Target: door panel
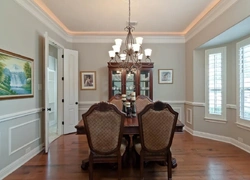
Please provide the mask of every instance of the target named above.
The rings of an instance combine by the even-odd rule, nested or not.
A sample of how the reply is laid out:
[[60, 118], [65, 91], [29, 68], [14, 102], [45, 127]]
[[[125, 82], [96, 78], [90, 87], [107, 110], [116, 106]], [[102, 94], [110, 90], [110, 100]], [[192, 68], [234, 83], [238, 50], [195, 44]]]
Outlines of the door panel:
[[65, 49], [64, 52], [64, 134], [66, 134], [71, 133], [76, 131], [75, 126], [78, 122], [79, 121], [78, 116], [78, 74], [78, 52], [76, 51]]

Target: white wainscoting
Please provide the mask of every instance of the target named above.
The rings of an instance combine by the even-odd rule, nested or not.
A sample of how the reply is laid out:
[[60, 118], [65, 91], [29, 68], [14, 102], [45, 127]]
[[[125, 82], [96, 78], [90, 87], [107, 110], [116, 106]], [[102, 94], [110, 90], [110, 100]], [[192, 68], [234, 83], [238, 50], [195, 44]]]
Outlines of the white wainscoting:
[[180, 107], [172, 107], [174, 111], [178, 112], [179, 113], [178, 118], [181, 122], [184, 122], [182, 118], [183, 117], [182, 114], [182, 108]]
[[249, 153], [250, 153], [250, 146], [234, 139], [229, 137], [218, 135], [213, 134], [209, 133], [202, 132], [198, 131], [195, 131], [191, 129], [186, 126], [184, 128], [185, 132], [186, 131], [192, 135], [195, 136], [208, 139], [214, 140], [227, 143], [231, 144]]
[[[38, 140], [41, 138], [40, 135], [41, 126], [40, 125], [40, 119], [36, 119], [29, 121], [9, 128], [9, 155], [10, 155], [20, 150]], [[20, 132], [29, 132], [29, 136], [22, 140], [23, 136], [20, 136]], [[16, 143], [12, 141], [17, 141], [17, 140], [22, 143], [19, 147], [17, 147], [13, 148], [14, 144], [16, 144]], [[33, 129], [34, 133], [34, 134], [31, 133]], [[17, 139], [20, 138], [19, 140]]]
[[[0, 132], [0, 156], [9, 156], [16, 152], [20, 150], [19, 155], [15, 161], [11, 162], [4, 167], [0, 171], [0, 179], [2, 179], [15, 170], [32, 158], [44, 149], [42, 144], [36, 146], [32, 148], [26, 146], [30, 145], [41, 138], [41, 121], [40, 117], [29, 118], [29, 122], [23, 122], [28, 116], [33, 116], [42, 112], [42, 108], [36, 108], [30, 110], [17, 112], [15, 113], [0, 116], [0, 126], [7, 128], [6, 134], [3, 134], [3, 131]], [[3, 151], [3, 142], [2, 137], [8, 137], [8, 144], [5, 145], [6, 151]], [[26, 150], [23, 155], [22, 150], [26, 147], [28, 148]], [[22, 119], [23, 123], [20, 123], [19, 119]], [[31, 127], [34, 131], [30, 131]], [[10, 123], [7, 121], [12, 121]], [[6, 152], [6, 154], [2, 153]], [[3, 162], [4, 164], [7, 162]], [[27, 135], [24, 134], [27, 133]]]
[[44, 148], [43, 149], [43, 145], [41, 145], [33, 149], [29, 152], [25, 154], [25, 155], [21, 157], [4, 168], [0, 170], [0, 179], [3, 179], [4, 178], [14, 171], [27, 162], [31, 159], [36, 155], [41, 152]]
[[186, 119], [187, 121], [186, 122], [190, 124], [191, 126], [192, 124], [192, 120], [193, 122], [192, 117], [192, 109], [188, 108], [186, 108]]

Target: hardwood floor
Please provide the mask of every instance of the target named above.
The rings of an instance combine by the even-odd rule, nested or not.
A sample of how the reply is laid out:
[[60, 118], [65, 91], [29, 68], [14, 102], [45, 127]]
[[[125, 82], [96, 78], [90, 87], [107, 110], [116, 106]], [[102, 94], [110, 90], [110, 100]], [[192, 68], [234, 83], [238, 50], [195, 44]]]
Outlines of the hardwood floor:
[[[175, 133], [172, 149], [173, 156], [177, 159], [178, 166], [173, 171], [173, 180], [250, 180], [250, 154], [234, 146], [229, 144], [197, 137], [194, 137], [186, 132], [182, 133]], [[60, 137], [52, 143], [48, 154], [40, 153], [21, 167], [5, 178], [5, 180], [29, 180], [33, 179], [38, 180], [67, 180], [88, 179], [88, 171], [83, 171], [80, 167], [82, 159], [87, 158], [88, 150], [86, 135], [79, 135], [71, 134]], [[149, 163], [145, 168], [144, 175], [145, 179], [152, 180], [162, 180], [167, 178], [167, 168], [154, 163]], [[117, 179], [117, 170], [112, 170], [110, 166], [96, 166], [94, 170], [94, 180], [110, 180]], [[122, 180], [135, 180], [139, 179], [139, 168], [133, 168], [132, 165], [122, 169]]]

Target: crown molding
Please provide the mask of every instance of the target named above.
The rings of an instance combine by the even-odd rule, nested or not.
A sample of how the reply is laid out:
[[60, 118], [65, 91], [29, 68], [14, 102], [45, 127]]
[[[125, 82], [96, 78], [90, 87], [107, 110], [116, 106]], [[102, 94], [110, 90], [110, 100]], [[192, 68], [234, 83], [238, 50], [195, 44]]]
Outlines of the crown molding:
[[202, 30], [213, 21], [228, 9], [235, 3], [239, 0], [221, 0], [221, 2], [211, 10], [208, 14], [204, 16], [204, 18], [195, 25], [185, 36], [186, 42], [188, 41]]
[[58, 25], [43, 11], [31, 0], [16, 0], [14, 1], [20, 5], [34, 16], [44, 24], [57, 34], [62, 38], [68, 42], [71, 42], [72, 40], [72, 36], [67, 33]]

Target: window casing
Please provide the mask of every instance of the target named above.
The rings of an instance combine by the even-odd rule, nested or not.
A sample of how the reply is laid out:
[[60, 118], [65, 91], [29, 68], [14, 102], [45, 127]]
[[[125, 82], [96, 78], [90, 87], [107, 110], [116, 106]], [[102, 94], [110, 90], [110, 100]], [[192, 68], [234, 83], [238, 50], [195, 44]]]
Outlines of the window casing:
[[205, 51], [205, 100], [206, 98], [205, 105], [206, 103], [205, 110], [205, 119], [210, 120], [217, 121], [215, 120], [221, 121], [225, 121], [226, 119], [226, 47], [219, 47], [221, 48], [210, 49]]
[[236, 44], [236, 52], [237, 70], [236, 68], [237, 76], [237, 122], [242, 123], [250, 127], [250, 38], [248, 38]]

